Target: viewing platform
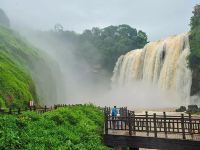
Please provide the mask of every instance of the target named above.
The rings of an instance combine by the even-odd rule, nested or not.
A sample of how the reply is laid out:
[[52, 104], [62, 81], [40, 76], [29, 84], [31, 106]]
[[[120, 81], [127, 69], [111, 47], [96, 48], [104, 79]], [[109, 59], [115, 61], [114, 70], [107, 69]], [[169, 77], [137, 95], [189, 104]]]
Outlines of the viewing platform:
[[163, 115], [158, 115], [155, 113], [149, 115], [147, 111], [145, 114], [137, 114], [133, 111], [127, 110], [126, 107], [118, 109], [119, 115], [116, 117], [112, 117], [110, 113], [111, 109], [106, 107], [104, 110], [105, 117], [104, 136], [104, 143], [108, 146], [116, 148], [119, 147], [126, 150], [128, 146], [130, 150], [131, 149], [148, 148], [159, 149], [194, 150], [200, 150], [200, 117], [194, 116], [190, 114], [181, 114], [180, 116], [176, 115], [167, 115], [167, 113], [163, 112]]

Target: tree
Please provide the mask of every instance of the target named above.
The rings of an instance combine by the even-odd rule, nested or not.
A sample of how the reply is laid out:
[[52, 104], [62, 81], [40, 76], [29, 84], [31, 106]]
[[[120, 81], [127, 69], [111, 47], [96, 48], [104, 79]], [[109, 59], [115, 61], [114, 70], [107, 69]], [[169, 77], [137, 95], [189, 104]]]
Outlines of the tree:
[[191, 30], [192, 30], [197, 27], [200, 26], [200, 4], [199, 4], [194, 7], [193, 16], [191, 18], [190, 22]]
[[190, 41], [191, 53], [189, 57], [189, 65], [192, 70], [194, 70], [200, 67], [200, 41], [199, 43], [200, 39], [200, 5], [196, 5], [193, 12], [193, 17], [192, 15], [190, 25], [191, 27], [189, 39]]
[[8, 27], [10, 26], [10, 22], [7, 16], [3, 10], [1, 8], [0, 11], [0, 25], [2, 25]]
[[138, 31], [130, 26], [125, 24], [117, 26], [112, 26], [112, 25], [101, 29], [97, 27], [95, 27], [90, 30], [89, 29], [85, 30], [82, 34], [78, 34], [72, 31], [67, 31], [57, 32], [60, 31], [60, 24], [58, 30], [54, 31], [52, 35], [58, 39], [58, 40], [63, 42], [62, 46], [63, 45], [66, 45], [66, 48], [68, 48], [70, 44], [73, 49], [75, 54], [78, 58], [79, 60], [83, 60], [92, 66], [101, 66], [97, 68], [99, 68], [104, 70], [110, 73], [110, 75], [111, 75], [114, 68], [116, 62], [120, 55], [122, 55], [133, 49], [142, 48], [147, 42], [147, 37], [146, 33], [140, 30]]
[[189, 58], [189, 66], [192, 71], [192, 82], [191, 91], [191, 95], [200, 95], [200, 78], [199, 80], [200, 72], [200, 5], [196, 5], [194, 8], [193, 15], [191, 18], [190, 23], [191, 28], [189, 37], [190, 49], [191, 52], [188, 58]]
[[58, 32], [62, 32], [63, 30], [63, 26], [60, 24], [56, 24], [54, 27], [55, 31]]

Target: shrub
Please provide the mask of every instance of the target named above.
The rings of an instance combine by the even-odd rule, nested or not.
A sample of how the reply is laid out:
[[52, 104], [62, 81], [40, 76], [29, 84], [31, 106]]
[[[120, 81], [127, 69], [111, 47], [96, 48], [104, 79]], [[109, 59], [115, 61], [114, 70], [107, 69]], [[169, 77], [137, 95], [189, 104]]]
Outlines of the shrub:
[[182, 112], [186, 111], [186, 107], [184, 106], [180, 106], [180, 108], [176, 109], [176, 112]]
[[[10, 150], [19, 149], [31, 149], [52, 150], [56, 149], [69, 150], [105, 150], [110, 149], [102, 144], [101, 134], [103, 129], [103, 125], [104, 121], [102, 112], [99, 109], [92, 105], [85, 105], [81, 106], [77, 106], [62, 108], [60, 108], [51, 112], [47, 112], [43, 114], [38, 114], [35, 112], [29, 112], [29, 111], [17, 116], [11, 115], [0, 115], [0, 149], [6, 149]], [[88, 115], [89, 111], [90, 111], [92, 115]]]
[[62, 115], [58, 114], [55, 114], [51, 116], [51, 118], [56, 124], [60, 124], [64, 123], [64, 117], [63, 119]]
[[196, 105], [188, 105], [188, 110], [186, 111], [190, 113], [194, 113], [198, 112], [198, 106]]
[[5, 104], [4, 100], [0, 97], [0, 109], [3, 108], [5, 108]]

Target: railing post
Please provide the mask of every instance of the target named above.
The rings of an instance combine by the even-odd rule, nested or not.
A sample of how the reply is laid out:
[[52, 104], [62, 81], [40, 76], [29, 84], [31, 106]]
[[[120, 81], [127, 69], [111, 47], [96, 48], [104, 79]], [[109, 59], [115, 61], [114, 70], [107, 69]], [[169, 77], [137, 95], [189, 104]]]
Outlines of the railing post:
[[128, 109], [129, 108], [125, 107], [125, 114], [126, 118], [128, 114]]
[[157, 137], [157, 131], [156, 118], [156, 113], [154, 113], [153, 116], [154, 128], [154, 137], [158, 138]]
[[18, 108], [18, 114], [20, 114], [21, 110], [22, 109]]
[[167, 132], [166, 119], [166, 112], [163, 112], [164, 125], [164, 128], [165, 138], [167, 138]]
[[135, 134], [135, 113], [136, 112], [132, 111], [132, 129], [134, 136]]
[[45, 113], [47, 110], [47, 106], [45, 104], [45, 111], [44, 109]]
[[108, 116], [106, 108], [104, 110], [105, 122], [104, 127], [106, 136], [108, 133]]
[[36, 110], [36, 106], [34, 104], [33, 109], [35, 112]]
[[9, 108], [9, 114], [12, 114], [12, 108]]
[[192, 120], [191, 113], [189, 113], [189, 131], [191, 135], [191, 136], [193, 140], [193, 135], [192, 124]]
[[131, 113], [129, 111], [128, 116], [128, 120], [129, 130], [129, 134], [131, 137], [132, 133], [132, 126]]
[[146, 128], [147, 136], [149, 136], [149, 132], [148, 119], [148, 112], [146, 110], [145, 114], [146, 118]]
[[184, 114], [181, 114], [181, 125], [182, 131], [183, 139], [186, 139], [185, 134], [184, 121]]

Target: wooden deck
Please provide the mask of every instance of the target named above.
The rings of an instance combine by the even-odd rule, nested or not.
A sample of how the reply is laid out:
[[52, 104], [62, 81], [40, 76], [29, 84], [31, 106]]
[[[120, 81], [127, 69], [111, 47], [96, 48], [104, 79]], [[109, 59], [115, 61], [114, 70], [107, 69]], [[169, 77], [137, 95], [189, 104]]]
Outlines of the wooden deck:
[[125, 148], [129, 147], [133, 149], [138, 149], [139, 147], [143, 148], [166, 149], [186, 149], [193, 150], [200, 149], [200, 117], [195, 117], [190, 114], [186, 115], [182, 114], [180, 116], [176, 116], [168, 115], [163, 111], [163, 115], [150, 114], [149, 115], [147, 111], [145, 114], [135, 114], [134, 111], [129, 111], [125, 108], [119, 108], [119, 117], [114, 117], [110, 116], [110, 108], [104, 108], [105, 117], [105, 121], [104, 142], [105, 144], [112, 147], [118, 147], [120, 146]]
[[110, 147], [112, 147], [116, 149], [122, 148], [124, 150], [130, 149], [131, 150], [137, 150], [140, 148], [156, 149], [169, 150], [199, 150], [200, 148], [200, 142], [198, 141], [191, 140], [173, 139], [158, 138], [152, 137], [131, 136], [117, 135], [113, 135], [107, 134], [109, 135], [104, 135], [103, 139], [105, 144]]

